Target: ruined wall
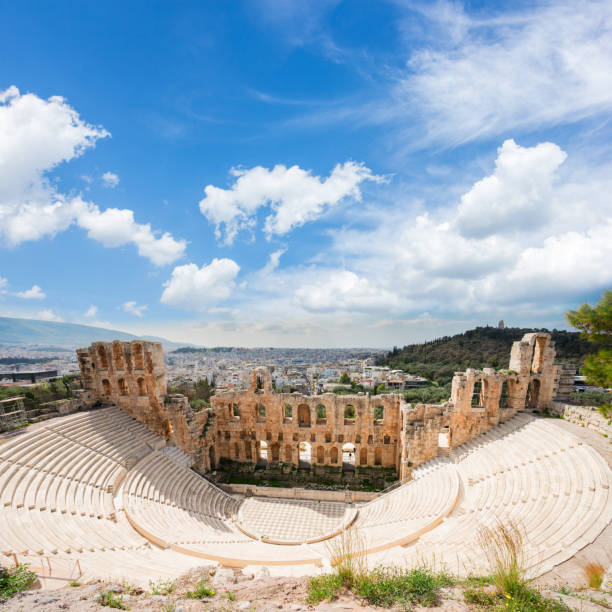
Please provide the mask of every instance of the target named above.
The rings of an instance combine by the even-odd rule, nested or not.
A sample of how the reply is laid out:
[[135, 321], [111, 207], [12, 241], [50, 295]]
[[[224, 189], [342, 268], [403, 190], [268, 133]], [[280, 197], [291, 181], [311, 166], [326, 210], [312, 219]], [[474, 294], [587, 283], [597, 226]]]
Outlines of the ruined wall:
[[252, 372], [250, 387], [244, 391], [225, 392], [211, 397], [211, 403], [216, 419], [217, 442], [214, 451], [215, 462], [225, 459], [252, 462], [262, 461], [264, 454], [268, 463], [279, 462], [300, 465], [300, 444], [305, 442], [310, 465], [342, 465], [342, 446], [354, 450], [355, 466], [378, 466], [399, 468], [400, 442], [399, 407], [402, 398], [398, 395], [369, 396], [365, 395], [338, 396], [331, 393], [313, 396], [296, 393], [273, 393], [269, 374], [265, 369]]
[[185, 396], [179, 395], [168, 396], [162, 346], [159, 342], [138, 341], [129, 342], [119, 341], [93, 343], [90, 347], [77, 350], [77, 354], [85, 393], [90, 394], [99, 401], [115, 404], [135, 419], [191, 456], [196, 466], [203, 471], [210, 468], [205, 450], [209, 443], [211, 414], [207, 411], [193, 413]]
[[194, 413], [183, 395], [167, 395], [162, 348], [159, 343], [139, 341], [129, 342], [97, 343], [77, 351], [85, 392], [105, 402], [113, 402], [142, 423], [191, 456], [197, 470], [204, 471], [214, 469], [222, 459], [254, 463], [283, 463], [295, 466], [342, 466], [344, 447], [353, 451], [354, 467], [393, 467], [403, 481], [409, 479], [413, 468], [478, 436], [522, 410], [544, 411], [550, 409], [559, 378], [559, 367], [554, 365], [554, 346], [548, 333], [530, 333], [512, 345], [509, 370], [471, 369], [454, 374], [450, 401], [437, 405], [405, 403], [401, 394], [339, 396], [331, 393], [314, 396], [274, 393], [267, 369], [253, 371], [248, 390], [222, 392], [212, 396], [210, 410]]

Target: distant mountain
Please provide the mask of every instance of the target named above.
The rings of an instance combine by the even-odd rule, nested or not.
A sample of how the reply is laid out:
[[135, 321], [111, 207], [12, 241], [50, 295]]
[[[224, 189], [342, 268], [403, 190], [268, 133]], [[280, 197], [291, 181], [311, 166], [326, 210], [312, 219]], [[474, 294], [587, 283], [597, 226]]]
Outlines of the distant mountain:
[[555, 329], [551, 332], [546, 329], [478, 327], [463, 333], [440, 338], [432, 341], [404, 346], [402, 349], [395, 348], [377, 361], [382, 365], [386, 365], [394, 369], [399, 369], [434, 380], [440, 384], [444, 384], [450, 381], [455, 371], [464, 371], [467, 367], [480, 368], [487, 367], [508, 368], [511, 347], [513, 342], [520, 339], [527, 333], [540, 331], [550, 333], [555, 344], [557, 363], [572, 363], [581, 365], [586, 355], [596, 351], [596, 347], [589, 342], [581, 338], [579, 333]]
[[161, 342], [166, 349], [175, 349], [186, 345], [182, 343], [176, 343], [160, 337], [148, 336], [138, 336], [124, 332], [80, 324], [54, 322], [31, 319], [0, 317], [0, 344], [21, 344], [48, 345], [62, 347], [84, 347], [95, 341], [104, 341], [121, 340], [128, 341], [139, 339]]

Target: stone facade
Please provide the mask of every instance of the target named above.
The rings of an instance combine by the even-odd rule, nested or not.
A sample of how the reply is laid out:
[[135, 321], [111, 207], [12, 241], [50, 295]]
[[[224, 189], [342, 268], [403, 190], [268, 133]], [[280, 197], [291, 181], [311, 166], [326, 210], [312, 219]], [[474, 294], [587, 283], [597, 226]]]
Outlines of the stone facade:
[[406, 403], [401, 395], [336, 395], [329, 393], [315, 396], [275, 393], [267, 369], [252, 371], [249, 389], [225, 392], [212, 396], [210, 410], [194, 413], [183, 395], [167, 395], [162, 349], [159, 343], [139, 341], [129, 342], [96, 343], [78, 352], [84, 388], [100, 400], [115, 403], [129, 414], [191, 456], [197, 470], [212, 470], [223, 460], [265, 464], [287, 464], [297, 467], [346, 465], [395, 468], [401, 480], [409, 480], [413, 468], [468, 441], [523, 410], [543, 411], [551, 408], [560, 372], [554, 364], [555, 350], [548, 333], [530, 333], [512, 346], [509, 370], [471, 369], [454, 374], [450, 401], [438, 405]]

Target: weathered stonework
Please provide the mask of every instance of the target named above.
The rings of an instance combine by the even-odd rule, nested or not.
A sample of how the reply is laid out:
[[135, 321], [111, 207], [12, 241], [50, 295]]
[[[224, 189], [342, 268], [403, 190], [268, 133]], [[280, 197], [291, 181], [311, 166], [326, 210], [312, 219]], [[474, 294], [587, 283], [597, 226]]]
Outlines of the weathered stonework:
[[162, 349], [159, 343], [139, 341], [129, 342], [97, 343], [77, 351], [85, 390], [100, 400], [115, 403], [129, 414], [191, 456], [197, 470], [213, 470], [223, 459], [249, 463], [282, 464], [298, 467], [343, 465], [343, 448], [355, 466], [395, 468], [401, 480], [410, 479], [413, 468], [478, 436], [522, 410], [544, 411], [551, 408], [559, 373], [554, 363], [555, 351], [548, 333], [530, 333], [512, 346], [509, 371], [467, 369], [454, 375], [450, 400], [440, 405], [406, 403], [398, 394], [340, 396], [330, 393], [314, 396], [273, 392], [269, 371], [262, 369], [253, 371], [248, 390], [222, 392], [212, 396], [210, 410], [194, 413], [183, 395], [167, 395]]

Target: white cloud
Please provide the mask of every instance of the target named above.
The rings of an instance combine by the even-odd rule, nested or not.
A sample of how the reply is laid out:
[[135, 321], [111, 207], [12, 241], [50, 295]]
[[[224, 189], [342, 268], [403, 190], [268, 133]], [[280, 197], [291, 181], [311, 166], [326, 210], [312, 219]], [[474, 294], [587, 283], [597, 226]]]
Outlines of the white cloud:
[[406, 72], [390, 95], [393, 102], [382, 102], [378, 116], [395, 121], [402, 116], [414, 118], [414, 109], [420, 109], [429, 140], [451, 144], [520, 129], [580, 120], [612, 109], [612, 4], [606, 0], [589, 2], [577, 0], [543, 4], [511, 14], [471, 17], [456, 4], [441, 2], [423, 12], [440, 27], [438, 39], [410, 57]]
[[94, 318], [97, 316], [98, 310], [97, 306], [93, 305], [91, 305], [86, 311], [84, 316], [88, 318]]
[[2, 277], [0, 277], [0, 293], [4, 293], [5, 291], [5, 287], [8, 286], [8, 281], [6, 278]]
[[206, 196], [199, 204], [202, 214], [216, 226], [215, 232], [218, 239], [223, 238], [224, 244], [231, 244], [239, 231], [254, 227], [256, 222], [255, 215], [259, 208], [270, 206], [271, 212], [265, 219], [264, 231], [268, 237], [285, 234], [293, 229], [319, 217], [330, 207], [334, 206], [346, 198], [361, 200], [360, 184], [365, 181], [381, 182], [385, 178], [373, 174], [364, 164], [350, 161], [335, 166], [329, 177], [323, 180], [298, 166], [287, 167], [283, 165], [277, 165], [271, 170], [259, 166], [249, 169], [232, 169], [231, 173], [236, 179], [230, 190], [208, 185], [205, 189]]
[[389, 311], [395, 309], [399, 303], [398, 296], [372, 284], [367, 278], [360, 277], [351, 271], [343, 270], [325, 274], [316, 282], [299, 287], [295, 292], [294, 296], [297, 303], [307, 310], [317, 312], [342, 311]]
[[33, 285], [30, 289], [20, 292], [16, 292], [15, 295], [16, 296], [23, 299], [45, 299], [46, 295], [38, 285]]
[[36, 314], [34, 318], [45, 321], [62, 322], [65, 320], [57, 315], [50, 309], [47, 309], [40, 311]]
[[[134, 221], [132, 211], [112, 209], [101, 211], [95, 204], [83, 201], [81, 197], [62, 194], [48, 178], [47, 174], [60, 164], [72, 160], [94, 145], [98, 139], [111, 136], [104, 128], [85, 123], [62, 97], [54, 96], [45, 101], [33, 94], [21, 94], [16, 87], [12, 86], [0, 93], [0, 241], [9, 246], [54, 235], [75, 224], [87, 229], [91, 238], [100, 239], [106, 246], [119, 246], [131, 242], [135, 243], [141, 256], [149, 258], [156, 266], [174, 262], [184, 254], [186, 241], [176, 240], [167, 232], [160, 236], [147, 224], [139, 224]], [[114, 222], [118, 215], [128, 224], [120, 227]], [[110, 236], [115, 231], [120, 237]]]
[[240, 268], [232, 259], [220, 259], [214, 258], [211, 263], [200, 268], [193, 263], [175, 267], [169, 280], [164, 285], [164, 289], [161, 299], [162, 303], [183, 308], [188, 310], [203, 311], [212, 305], [229, 298], [235, 287], [235, 280]]
[[521, 147], [512, 140], [506, 140], [498, 150], [495, 172], [476, 183], [469, 192], [463, 195], [458, 209], [457, 226], [462, 235], [470, 237], [482, 237], [492, 234], [517, 230], [528, 231], [533, 228], [538, 228], [549, 219], [553, 194], [553, 185], [557, 170], [568, 156], [556, 144], [547, 142], [530, 148]]
[[261, 269], [260, 274], [261, 277], [266, 277], [271, 273], [278, 268], [280, 261], [281, 256], [287, 251], [283, 248], [275, 251], [271, 253], [268, 260], [263, 268]]
[[119, 184], [120, 180], [117, 174], [107, 171], [102, 176], [102, 180], [105, 186], [111, 188], [115, 188]]
[[420, 208], [413, 212], [401, 202], [381, 216], [378, 224], [367, 230], [341, 229], [332, 232], [333, 247], [325, 253], [326, 260], [341, 260], [345, 269], [342, 273], [314, 266], [305, 270], [284, 270], [271, 276], [267, 284], [283, 291], [293, 288], [294, 303], [314, 312], [386, 309], [407, 315], [427, 311], [434, 313], [461, 313], [472, 318], [478, 313], [495, 311], [504, 314], [511, 303], [513, 311], [531, 309], [531, 313], [547, 309], [560, 310], [585, 296], [612, 287], [612, 209], [608, 198], [612, 188], [612, 165], [586, 169], [563, 163], [566, 155], [556, 144], [544, 143], [531, 147], [522, 147], [509, 140], [500, 147], [494, 171], [476, 183], [454, 204], [424, 212]]
[[78, 225], [89, 231], [87, 236], [100, 242], [107, 247], [116, 247], [131, 243], [135, 244], [140, 255], [149, 258], [152, 263], [159, 266], [171, 263], [183, 256], [187, 244], [185, 240], [176, 240], [167, 232], [159, 236], [152, 230], [150, 224], [140, 224], [135, 222], [133, 211], [126, 209], [109, 208], [102, 212], [95, 206], [89, 206], [78, 215]]
[[123, 311], [138, 317], [142, 317], [144, 313], [148, 308], [148, 305], [139, 305], [134, 301], [126, 301], [122, 306]]

